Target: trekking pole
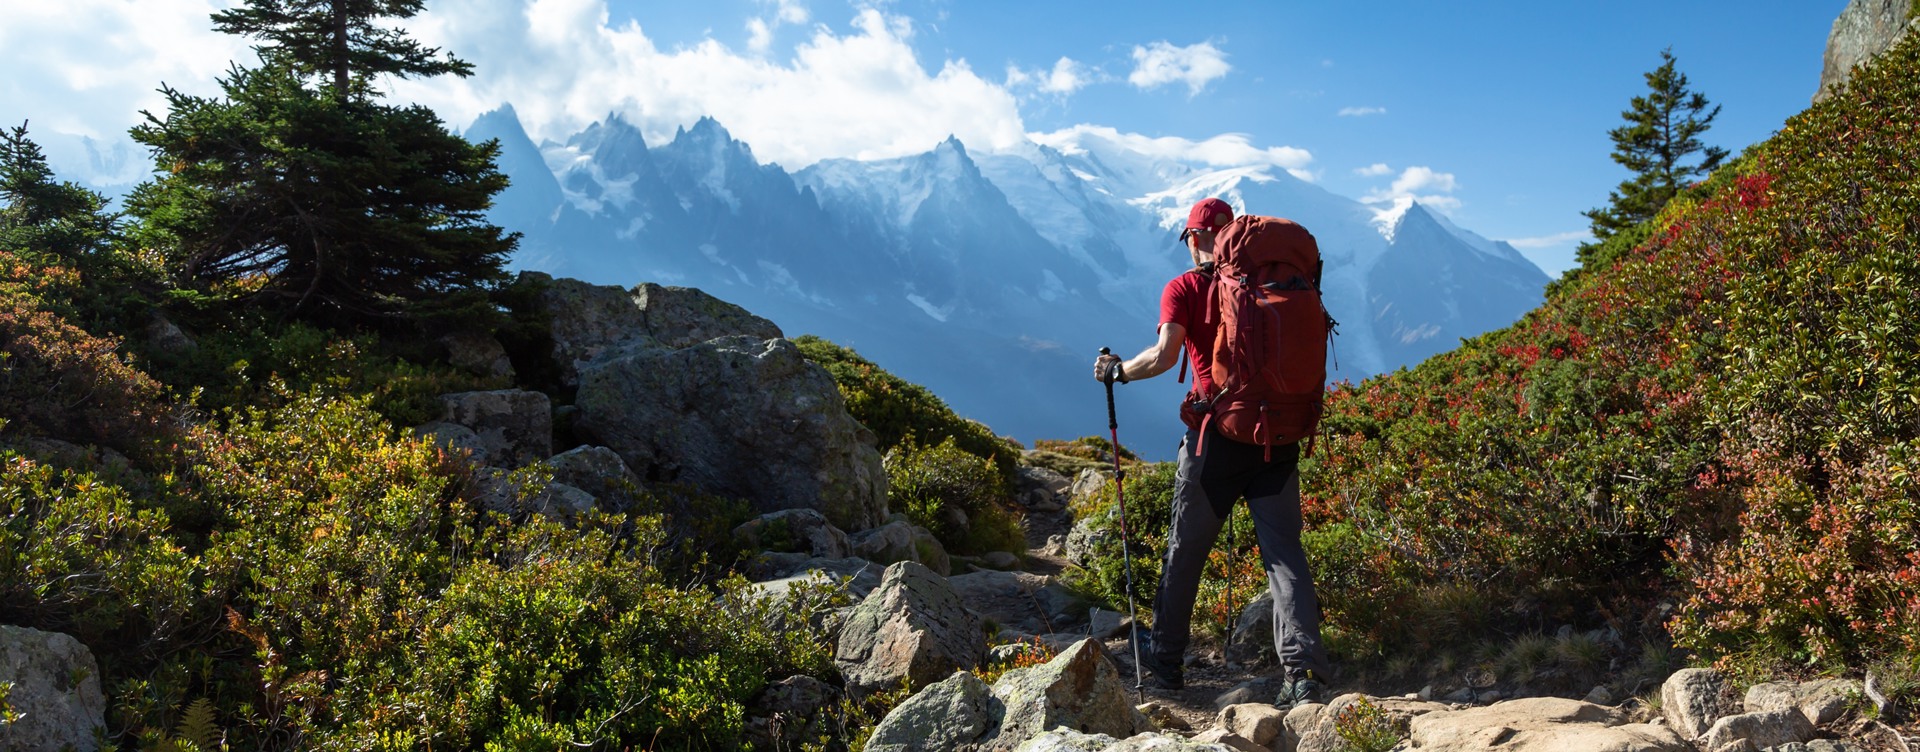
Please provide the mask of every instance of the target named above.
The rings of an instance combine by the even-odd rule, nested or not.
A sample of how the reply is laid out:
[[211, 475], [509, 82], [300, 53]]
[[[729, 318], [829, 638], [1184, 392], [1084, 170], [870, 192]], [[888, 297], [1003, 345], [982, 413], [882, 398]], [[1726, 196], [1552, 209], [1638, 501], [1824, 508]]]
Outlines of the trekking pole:
[[[1135, 603], [1133, 576], [1128, 539], [1129, 535], [1124, 500], [1124, 472], [1120, 464], [1120, 446], [1117, 436], [1117, 421], [1113, 391], [1113, 386], [1120, 374], [1121, 364], [1115, 364], [1104, 380], [1111, 439], [1111, 454], [1113, 459], [1116, 495], [1122, 544], [1129, 617], [1132, 625], [1130, 642], [1132, 646], [1133, 660], [1136, 678], [1136, 699], [1144, 704], [1144, 684], [1140, 648], [1140, 630]], [[1103, 346], [1099, 353], [1104, 356], [1112, 354], [1109, 348]]]

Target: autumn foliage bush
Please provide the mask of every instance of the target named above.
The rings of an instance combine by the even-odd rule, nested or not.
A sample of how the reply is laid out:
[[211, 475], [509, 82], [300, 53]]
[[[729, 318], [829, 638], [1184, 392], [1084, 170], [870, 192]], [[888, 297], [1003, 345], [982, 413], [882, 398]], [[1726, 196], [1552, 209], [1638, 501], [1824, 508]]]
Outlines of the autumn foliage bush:
[[1920, 430], [1920, 191], [1910, 167], [1920, 160], [1920, 41], [1909, 38], [1836, 95], [1788, 121], [1778, 134], [1681, 196], [1652, 224], [1615, 238], [1551, 289], [1546, 304], [1506, 330], [1489, 333], [1414, 368], [1331, 391], [1322, 455], [1306, 473], [1305, 503], [1330, 626], [1355, 652], [1386, 651], [1430, 641], [1434, 615], [1448, 610], [1435, 589], [1471, 588], [1522, 628], [1601, 621], [1627, 626], [1665, 601], [1675, 610], [1664, 626], [1678, 643], [1704, 657], [1765, 664], [1789, 661], [1832, 668], [1920, 647], [1920, 506], [1912, 447]]

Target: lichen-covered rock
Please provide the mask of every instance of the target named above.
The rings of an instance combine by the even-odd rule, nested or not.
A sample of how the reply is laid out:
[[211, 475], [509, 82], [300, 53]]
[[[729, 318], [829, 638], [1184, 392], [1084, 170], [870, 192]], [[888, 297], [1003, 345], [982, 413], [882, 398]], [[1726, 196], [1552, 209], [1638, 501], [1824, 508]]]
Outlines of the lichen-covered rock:
[[977, 749], [977, 745], [998, 731], [1004, 708], [980, 679], [967, 671], [957, 671], [945, 679], [930, 685], [898, 705], [881, 720], [864, 748], [868, 752], [918, 752], [922, 750], [953, 750], [959, 752]]
[[900, 515], [896, 515], [894, 520], [878, 527], [856, 534], [851, 537], [854, 554], [877, 563], [888, 564], [901, 561], [915, 561], [923, 564], [944, 577], [951, 573], [951, 561], [942, 544], [927, 529], [913, 525]]
[[1674, 673], [1663, 683], [1661, 691], [1662, 713], [1671, 727], [1685, 738], [1692, 739], [1704, 734], [1717, 720], [1740, 712], [1740, 702], [1726, 676], [1715, 669], [1684, 669]]
[[791, 509], [767, 514], [742, 524], [733, 530], [733, 537], [748, 550], [805, 553], [815, 557], [831, 559], [845, 558], [851, 554], [852, 547], [846, 534], [834, 526], [818, 511], [811, 509]]
[[488, 333], [469, 331], [450, 333], [440, 338], [439, 343], [444, 350], [449, 363], [478, 376], [506, 379], [514, 377], [514, 370], [508, 355], [498, 339]]
[[1027, 509], [1037, 512], [1047, 512], [1058, 511], [1064, 508], [1068, 491], [1072, 486], [1072, 481], [1059, 473], [1049, 469], [1022, 464], [1016, 468], [1015, 498]]
[[738, 306], [720, 300], [697, 289], [659, 286], [648, 282], [629, 290], [530, 272], [522, 273], [521, 281], [542, 286], [537, 302], [539, 312], [546, 316], [553, 345], [553, 356], [563, 385], [577, 385], [581, 366], [616, 348], [650, 348], [677, 349], [725, 336], [744, 335], [763, 340], [783, 337], [778, 327]]
[[993, 685], [993, 694], [1005, 705], [1005, 717], [992, 749], [1009, 749], [1023, 740], [1062, 726], [1089, 734], [1105, 734], [1120, 738], [1154, 730], [1151, 722], [1134, 707], [1132, 695], [1114, 663], [1098, 641], [1087, 639], [1075, 644], [1046, 664], [1010, 671]]
[[948, 676], [956, 670], [969, 670], [981, 664], [988, 652], [978, 617], [966, 609], [944, 579], [916, 562], [901, 562], [888, 566], [879, 586], [854, 608], [840, 629], [835, 661], [851, 694], [862, 696], [894, 688], [904, 682], [916, 690]]
[[612, 449], [646, 482], [683, 482], [710, 494], [746, 499], [761, 513], [797, 508], [816, 508], [841, 530], [858, 532], [879, 525], [885, 518], [887, 482], [873, 434], [849, 416], [837, 387], [823, 368], [806, 360], [790, 341], [730, 337], [675, 350], [645, 349], [619, 351], [586, 365], [579, 379], [577, 424]]
[[598, 446], [581, 446], [554, 456], [548, 460], [555, 481], [574, 487], [594, 496], [600, 509], [614, 513], [627, 512], [639, 505], [645, 492], [639, 480], [613, 450]]
[[1833, 88], [1848, 81], [1854, 66], [1865, 62], [1891, 48], [1910, 28], [1911, 0], [1852, 0], [1836, 19], [1830, 33], [1824, 57], [1820, 86], [1814, 97], [1816, 102], [1828, 96]]
[[10, 724], [0, 724], [0, 749], [22, 752], [56, 752], [63, 749], [98, 750], [96, 733], [104, 728], [105, 698], [101, 689], [98, 665], [89, 649], [69, 635], [0, 624], [0, 684], [11, 684], [4, 702], [18, 719]]
[[1748, 714], [1791, 708], [1798, 709], [1813, 726], [1823, 726], [1839, 719], [1846, 713], [1850, 697], [1861, 696], [1863, 689], [1859, 683], [1842, 679], [1820, 679], [1804, 683], [1782, 682], [1765, 682], [1751, 686], [1745, 695], [1744, 708]]
[[552, 412], [550, 400], [543, 393], [518, 390], [496, 390], [447, 394], [440, 397], [443, 409], [442, 422], [456, 424], [473, 431], [474, 463], [484, 466], [516, 468], [547, 459], [552, 453]]

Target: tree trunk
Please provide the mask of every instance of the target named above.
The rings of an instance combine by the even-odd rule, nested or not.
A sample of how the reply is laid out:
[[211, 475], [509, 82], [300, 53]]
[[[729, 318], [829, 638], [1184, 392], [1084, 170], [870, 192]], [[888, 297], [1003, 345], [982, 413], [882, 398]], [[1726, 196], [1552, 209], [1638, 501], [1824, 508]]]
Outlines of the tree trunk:
[[348, 86], [350, 81], [348, 9], [346, 7], [348, 0], [332, 0], [333, 37], [332, 41], [333, 51], [332, 62], [336, 101], [343, 104], [348, 100]]

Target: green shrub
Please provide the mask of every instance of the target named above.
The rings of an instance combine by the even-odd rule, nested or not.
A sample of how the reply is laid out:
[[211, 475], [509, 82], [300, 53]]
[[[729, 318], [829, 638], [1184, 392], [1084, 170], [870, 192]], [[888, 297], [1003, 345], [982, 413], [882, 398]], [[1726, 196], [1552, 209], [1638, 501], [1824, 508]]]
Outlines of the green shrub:
[[989, 461], [1003, 484], [1010, 486], [1014, 481], [1014, 471], [1021, 449], [1017, 444], [997, 436], [983, 424], [960, 417], [928, 389], [901, 379], [846, 348], [812, 335], [803, 335], [793, 341], [806, 358], [823, 366], [835, 380], [852, 416], [875, 433], [881, 453], [886, 454], [910, 438], [923, 444], [936, 444], [951, 439], [958, 449]]
[[957, 553], [981, 553], [989, 551], [1023, 551], [1025, 547], [1020, 512], [1012, 505], [1006, 483], [989, 461], [960, 449], [951, 436], [934, 445], [922, 446], [909, 436], [885, 456], [885, 466], [889, 479], [889, 508], [905, 513], [917, 525], [927, 528], [950, 550]]

